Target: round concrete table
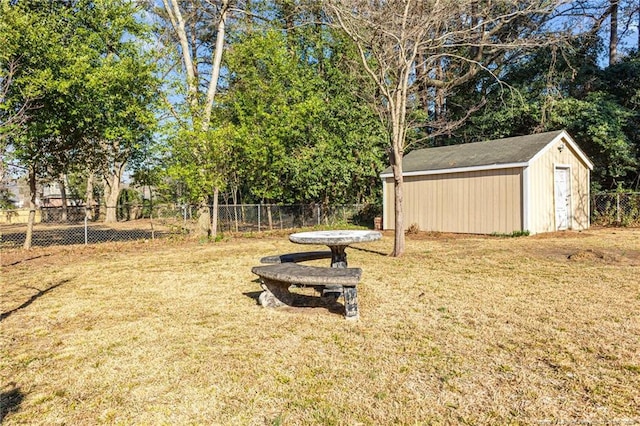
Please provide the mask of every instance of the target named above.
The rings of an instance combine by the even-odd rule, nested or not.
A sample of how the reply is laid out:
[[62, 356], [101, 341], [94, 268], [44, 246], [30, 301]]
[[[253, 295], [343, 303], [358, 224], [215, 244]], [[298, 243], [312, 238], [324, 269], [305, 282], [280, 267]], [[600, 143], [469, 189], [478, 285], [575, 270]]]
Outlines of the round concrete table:
[[350, 244], [374, 241], [380, 239], [382, 235], [379, 231], [359, 230], [328, 230], [326, 231], [314, 231], [291, 234], [289, 237], [290, 241], [300, 244], [320, 244], [327, 245], [331, 250], [332, 254], [331, 267], [338, 268], [347, 268], [347, 258], [345, 250]]

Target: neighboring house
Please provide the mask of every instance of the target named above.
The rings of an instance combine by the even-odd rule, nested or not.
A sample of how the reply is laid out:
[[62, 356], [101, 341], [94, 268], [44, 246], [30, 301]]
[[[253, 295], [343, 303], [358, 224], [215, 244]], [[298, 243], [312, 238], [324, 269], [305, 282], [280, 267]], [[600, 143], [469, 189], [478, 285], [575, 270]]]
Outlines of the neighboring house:
[[41, 195], [41, 207], [62, 207], [62, 202], [61, 187], [59, 182], [56, 181], [47, 183], [42, 186]]
[[22, 208], [24, 205], [24, 200], [21, 194], [20, 187], [18, 183], [17, 179], [7, 179], [0, 183], [0, 190], [4, 191], [4, 195], [6, 196], [8, 204], [12, 204], [16, 208]]
[[[41, 207], [45, 208], [49, 207], [58, 208], [62, 207], [63, 203], [62, 196], [61, 183], [58, 181], [42, 184], [41, 195]], [[67, 207], [84, 206], [84, 201], [81, 199], [71, 197], [71, 191], [68, 183], [65, 178], [65, 190]]]
[[[5, 178], [1, 186], [5, 187], [16, 209], [28, 208], [29, 204], [30, 194], [29, 185], [25, 176], [14, 178]], [[43, 185], [39, 183], [37, 187], [36, 207], [54, 207], [61, 206], [61, 193], [59, 183], [55, 182], [51, 182]]]
[[[483, 142], [415, 150], [405, 156], [403, 162], [403, 208], [405, 229], [414, 224], [424, 231], [485, 234], [499, 233], [508, 234], [518, 231], [528, 231], [532, 234], [568, 229], [581, 230], [589, 228], [590, 176], [593, 164], [565, 130]], [[392, 170], [388, 168], [381, 175], [383, 186], [383, 229], [394, 229], [394, 187]]]
[[[6, 192], [10, 201], [16, 209], [27, 208], [29, 203], [29, 187], [28, 183], [24, 177], [5, 176], [0, 183], [0, 187], [7, 191]], [[37, 198], [37, 203], [41, 202], [39, 198]]]
[[[6, 224], [27, 223], [29, 214], [29, 210], [26, 206], [28, 205], [28, 187], [24, 179], [5, 177], [0, 183], [0, 187], [4, 197], [7, 197], [4, 201], [9, 203], [3, 203], [4, 209], [0, 210], [0, 224]], [[41, 215], [39, 211], [36, 214], [36, 222], [41, 222]]]

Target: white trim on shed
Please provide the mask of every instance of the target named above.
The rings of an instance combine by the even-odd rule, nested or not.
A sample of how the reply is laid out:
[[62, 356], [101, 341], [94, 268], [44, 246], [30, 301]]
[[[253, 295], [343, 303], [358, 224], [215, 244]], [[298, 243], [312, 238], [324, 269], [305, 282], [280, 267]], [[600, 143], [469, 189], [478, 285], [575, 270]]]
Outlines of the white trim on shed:
[[[508, 163], [506, 164], [496, 164], [481, 166], [466, 167], [435, 170], [429, 170], [403, 173], [404, 177], [433, 175], [441, 174], [454, 173], [473, 172], [478, 171], [493, 170], [524, 167], [528, 166], [528, 163]], [[385, 178], [393, 177], [393, 173], [384, 173], [379, 176], [384, 179]]]

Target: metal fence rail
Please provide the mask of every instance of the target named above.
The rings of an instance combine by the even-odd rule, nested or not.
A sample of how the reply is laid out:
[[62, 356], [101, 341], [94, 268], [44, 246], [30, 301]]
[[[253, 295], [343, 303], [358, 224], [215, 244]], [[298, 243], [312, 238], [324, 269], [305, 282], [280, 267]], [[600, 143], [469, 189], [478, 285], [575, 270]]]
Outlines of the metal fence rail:
[[[105, 223], [103, 216], [104, 208], [89, 212], [83, 207], [72, 206], [65, 209], [52, 207], [42, 208], [37, 211], [32, 240], [32, 246], [68, 245], [77, 244], [91, 244], [104, 242], [162, 238], [172, 236], [197, 234], [203, 219], [206, 223], [213, 206], [132, 204], [117, 206], [118, 223]], [[270, 205], [258, 204], [226, 205], [217, 206], [218, 232], [253, 232], [314, 226], [354, 223], [369, 226], [373, 225], [373, 219], [367, 216], [368, 206], [360, 205], [335, 206], [305, 205]], [[21, 247], [25, 240], [28, 215], [28, 210], [2, 210], [0, 214], [0, 246], [5, 247]]]
[[591, 216], [593, 224], [605, 226], [640, 226], [640, 193], [637, 192], [633, 193], [602, 193], [594, 194], [591, 205], [592, 209]]

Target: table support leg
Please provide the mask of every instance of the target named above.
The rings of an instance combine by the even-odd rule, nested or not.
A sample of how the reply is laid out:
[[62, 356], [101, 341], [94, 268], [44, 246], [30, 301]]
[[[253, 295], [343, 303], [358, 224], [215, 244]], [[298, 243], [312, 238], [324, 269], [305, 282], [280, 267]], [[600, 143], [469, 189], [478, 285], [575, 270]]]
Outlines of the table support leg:
[[357, 298], [357, 292], [356, 287], [344, 287], [343, 292], [344, 292], [345, 308], [345, 315], [346, 319], [358, 319], [359, 316]]
[[[332, 268], [347, 268], [348, 266], [347, 262], [346, 247], [348, 246], [342, 245], [335, 245], [333, 246], [329, 246], [332, 254], [331, 265]], [[343, 292], [342, 286], [338, 285], [326, 285], [323, 291], [323, 296], [332, 297], [336, 299], [342, 296]]]
[[347, 246], [341, 245], [336, 246], [329, 246], [331, 250], [332, 254], [331, 267], [336, 268], [348, 268], [347, 261], [347, 256], [345, 250]]
[[291, 306], [293, 301], [293, 295], [289, 290], [289, 284], [276, 281], [272, 281], [267, 279], [261, 279], [261, 285], [264, 290], [259, 297], [260, 304], [264, 307], [270, 307]]
[[331, 298], [335, 300], [336, 299], [343, 295], [343, 287], [340, 285], [326, 285], [322, 290], [322, 296]]

